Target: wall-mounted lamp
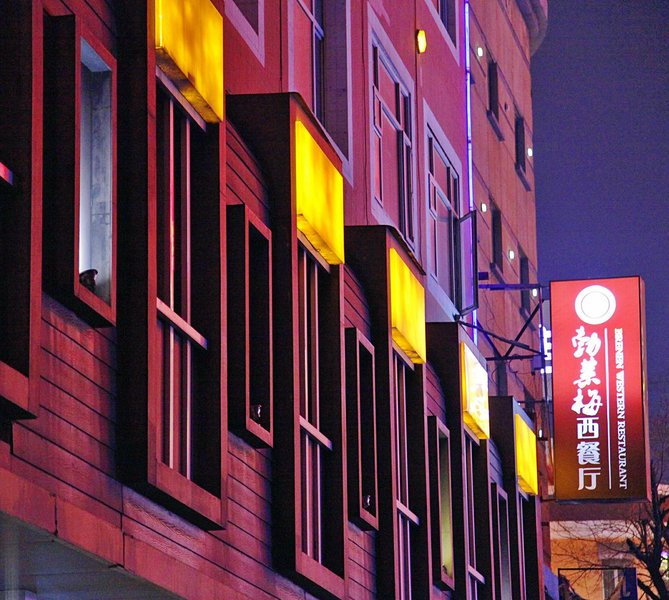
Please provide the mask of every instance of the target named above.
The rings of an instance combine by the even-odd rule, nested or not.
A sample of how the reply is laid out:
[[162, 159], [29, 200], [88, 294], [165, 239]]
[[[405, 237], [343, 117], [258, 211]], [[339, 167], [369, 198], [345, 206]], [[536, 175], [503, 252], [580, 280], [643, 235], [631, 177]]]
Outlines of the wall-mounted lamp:
[[426, 32], [422, 29], [418, 29], [416, 33], [416, 41], [417, 53], [421, 54], [425, 52], [427, 47]]
[[531, 158], [533, 155], [533, 149], [532, 147], [528, 147], [527, 150], [527, 156]]
[[532, 297], [535, 297], [535, 299], [538, 295], [538, 290], [537, 288], [533, 288], [532, 291]]
[[482, 213], [486, 213], [488, 209], [488, 207], [486, 203], [484, 202], [482, 202], [480, 208], [480, 209]]
[[476, 49], [476, 53], [478, 58], [482, 58], [484, 55], [484, 51], [483, 47], [479, 45]]
[[508, 250], [508, 256], [509, 260], [514, 260], [515, 256], [515, 252], [513, 249], [509, 249], [511, 250]]

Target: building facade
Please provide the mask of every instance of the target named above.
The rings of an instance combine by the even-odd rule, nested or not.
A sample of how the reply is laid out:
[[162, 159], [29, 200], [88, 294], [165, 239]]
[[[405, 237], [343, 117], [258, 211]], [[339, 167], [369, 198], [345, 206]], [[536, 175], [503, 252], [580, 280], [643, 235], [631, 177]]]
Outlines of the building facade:
[[544, 563], [537, 461], [543, 388], [529, 361], [538, 347], [536, 277], [530, 59], [546, 28], [546, 0], [65, 0], [3, 1], [2, 64], [0, 168], [0, 537], [2, 544], [2, 588], [17, 598], [459, 598], [544, 599]]

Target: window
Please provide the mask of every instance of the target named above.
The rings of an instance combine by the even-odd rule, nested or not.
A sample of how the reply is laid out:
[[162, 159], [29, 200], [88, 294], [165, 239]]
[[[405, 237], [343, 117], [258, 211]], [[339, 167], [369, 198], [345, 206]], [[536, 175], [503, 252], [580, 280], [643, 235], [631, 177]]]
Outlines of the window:
[[516, 114], [515, 121], [515, 158], [516, 168], [524, 173], [526, 169], [525, 146], [525, 125], [524, 118], [518, 114]]
[[[35, 124], [43, 122], [41, 112], [33, 109], [35, 89], [29, 82], [40, 78], [39, 69], [42, 63], [42, 28], [32, 3], [11, 3], [3, 3], [4, 30], [2, 37], [3, 55], [7, 57], [0, 72], [0, 87], [4, 90], [5, 100], [0, 116], [1, 145], [0, 162], [0, 305], [0, 413], [1, 419], [35, 417], [39, 409], [41, 338], [42, 291], [39, 284], [35, 285], [36, 266], [42, 258], [42, 233], [43, 217], [39, 178], [32, 176], [41, 172], [43, 155], [35, 151]], [[68, 275], [73, 275], [73, 265], [69, 265]], [[26, 56], [25, 60], [17, 60], [18, 56]], [[23, 80], [28, 85], [16, 85]], [[45, 228], [53, 224], [44, 221]], [[3, 422], [2, 429], [10, 429]]]
[[503, 257], [502, 220], [502, 214], [500, 210], [491, 203], [491, 219], [492, 255], [492, 262], [491, 266], [500, 273], [503, 273], [504, 255]]
[[231, 426], [252, 443], [272, 446], [273, 418], [273, 358], [271, 283], [271, 232], [254, 213], [243, 204], [227, 207], [228, 314], [232, 316], [228, 323], [228, 383]]
[[477, 568], [477, 550], [476, 541], [477, 529], [476, 498], [475, 491], [476, 455], [479, 448], [477, 443], [469, 434], [465, 432], [465, 512], [467, 536], [468, 540], [466, 561], [469, 581], [468, 586], [471, 600], [477, 599], [479, 595], [479, 589], [483, 589], [485, 582], [484, 578]]
[[454, 44], [457, 45], [456, 35], [457, 27], [456, 21], [457, 17], [456, 12], [456, 5], [455, 0], [436, 0], [438, 3], [439, 16], [447, 31], [449, 36]]
[[155, 326], [160, 342], [154, 364], [157, 371], [158, 386], [150, 401], [157, 425], [157, 441], [154, 458], [158, 464], [157, 487], [185, 507], [187, 515], [202, 514], [210, 525], [220, 523], [222, 518], [221, 487], [222, 482], [221, 459], [222, 455], [221, 406], [223, 395], [220, 390], [221, 332], [220, 287], [221, 249], [217, 242], [220, 225], [218, 182], [218, 134], [216, 125], [206, 125], [188, 103], [163, 76], [159, 74], [156, 98], [156, 151], [157, 185]]
[[394, 68], [379, 46], [375, 45], [373, 49], [373, 112], [372, 135], [374, 186], [374, 197], [383, 208], [408, 243], [413, 247], [415, 240], [412, 155], [412, 118], [411, 97], [408, 90], [402, 84]]
[[409, 445], [418, 442], [410, 439], [410, 410], [408, 405], [411, 401], [410, 394], [410, 382], [406, 380], [410, 378], [411, 368], [395, 351], [393, 355], [395, 429], [394, 441], [396, 490], [395, 501], [399, 548], [399, 569], [397, 581], [401, 600], [410, 600], [412, 596], [412, 532], [419, 524], [419, 517], [410, 509], [410, 503], [413, 499], [410, 482], [409, 456], [410, 452]]
[[[306, 557], [343, 577], [343, 546], [342, 497], [340, 464], [341, 442], [340, 392], [328, 378], [328, 369], [332, 367], [332, 353], [339, 350], [329, 345], [333, 327], [339, 327], [339, 320], [334, 321], [328, 307], [332, 299], [333, 277], [307, 249], [300, 244], [298, 252], [299, 368], [299, 440], [300, 446], [298, 472], [300, 485], [301, 551]], [[312, 578], [319, 580], [315, 573]]]
[[499, 487], [497, 483], [492, 483], [492, 489], [491, 493], [493, 502], [492, 511], [494, 540], [493, 545], [495, 566], [494, 570], [495, 576], [495, 590], [497, 598], [512, 598], [512, 592], [511, 566], [510, 543], [508, 502], [506, 494], [503, 489]]
[[261, 5], [259, 8], [259, 0], [233, 0], [234, 3], [249, 23], [255, 32], [259, 33], [259, 10], [263, 8]]
[[455, 299], [456, 258], [455, 234], [456, 222], [460, 215], [460, 195], [459, 176], [441, 148], [433, 136], [429, 135], [428, 139], [429, 165], [429, 215], [432, 240], [431, 265], [431, 271], [443, 289], [451, 299]]
[[378, 529], [376, 409], [374, 347], [356, 328], [347, 328], [346, 333], [346, 380], [348, 444], [349, 459], [348, 463], [349, 489], [349, 516], [363, 529]]
[[201, 131], [170, 96], [161, 90], [158, 95], [157, 136], [158, 160], [158, 233], [157, 264], [158, 286], [157, 312], [162, 344], [162, 461], [188, 479], [193, 477], [193, 403], [198, 394], [196, 369], [201, 356], [207, 350], [207, 339], [192, 325], [191, 190], [191, 149]]
[[[488, 103], [487, 116], [489, 121], [492, 126], [495, 133], [501, 142], [504, 138], [499, 122], [499, 79], [498, 66], [497, 62], [493, 60], [488, 60]], [[487, 55], [490, 56], [489, 50]]]
[[526, 163], [526, 155], [525, 124], [524, 118], [516, 111], [515, 124], [515, 165], [516, 171], [524, 186], [528, 191], [531, 189], [529, 181], [527, 178]]
[[[528, 257], [521, 251], [519, 251], [520, 282], [520, 284], [529, 285], [530, 281], [530, 266]], [[521, 309], [529, 314], [531, 307], [531, 292], [528, 288], [521, 290]]]
[[80, 198], [79, 221], [79, 278], [83, 285], [108, 304], [111, 300], [112, 276], [112, 225], [114, 217], [112, 207], [113, 193], [112, 170], [113, 166], [112, 93], [112, 73], [110, 68], [86, 41], [81, 39], [81, 104], [80, 127]]
[[116, 219], [115, 168], [115, 110], [116, 94], [115, 61], [103, 46], [93, 39], [81, 37], [74, 17], [47, 17], [45, 21], [45, 56], [44, 69], [45, 101], [44, 160], [45, 242], [48, 249], [44, 256], [46, 285], [49, 291], [96, 326], [115, 323], [116, 266], [115, 251]]
[[452, 505], [450, 437], [448, 430], [443, 423], [433, 416], [428, 416], [430, 463], [430, 484], [431, 510], [433, 575], [434, 581], [439, 587], [454, 589], [454, 555]]
[[430, 253], [428, 259], [430, 272], [446, 294], [454, 303], [461, 315], [476, 309], [478, 303], [476, 253], [476, 214], [473, 210], [464, 215], [461, 200], [459, 174], [432, 133], [428, 129], [428, 220]]
[[344, 156], [349, 156], [349, 123], [348, 46], [347, 35], [349, 14], [348, 0], [298, 0], [295, 4], [295, 22], [293, 37], [295, 85], [317, 118], [326, 129]]
[[498, 78], [498, 66], [496, 62], [491, 59], [488, 63], [488, 110], [496, 120], [499, 120], [499, 101]]
[[299, 0], [295, 5], [295, 38], [294, 45], [298, 89], [303, 94], [306, 101], [311, 107], [317, 118], [322, 122], [324, 121], [323, 101], [324, 81], [324, 44], [325, 36], [324, 23], [323, 0]]

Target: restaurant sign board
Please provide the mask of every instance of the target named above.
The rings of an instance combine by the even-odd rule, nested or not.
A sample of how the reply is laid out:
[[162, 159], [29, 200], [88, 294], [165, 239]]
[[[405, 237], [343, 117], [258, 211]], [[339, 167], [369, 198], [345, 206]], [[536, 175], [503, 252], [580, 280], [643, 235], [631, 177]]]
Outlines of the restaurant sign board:
[[556, 281], [551, 283], [551, 325], [552, 329], [555, 472], [555, 496], [558, 501], [630, 501], [648, 498], [649, 486], [649, 467], [647, 407], [645, 379], [644, 285], [639, 276], [596, 280]]

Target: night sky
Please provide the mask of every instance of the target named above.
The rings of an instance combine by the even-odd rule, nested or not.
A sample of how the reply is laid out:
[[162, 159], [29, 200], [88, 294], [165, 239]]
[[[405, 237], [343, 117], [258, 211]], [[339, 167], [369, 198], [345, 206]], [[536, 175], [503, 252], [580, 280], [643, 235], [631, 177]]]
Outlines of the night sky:
[[669, 389], [669, 329], [667, 305], [669, 289], [669, 0], [549, 0], [548, 34], [533, 58], [534, 142], [540, 282], [546, 284], [551, 280], [640, 275], [646, 282], [649, 387], [651, 402], [660, 389]]

